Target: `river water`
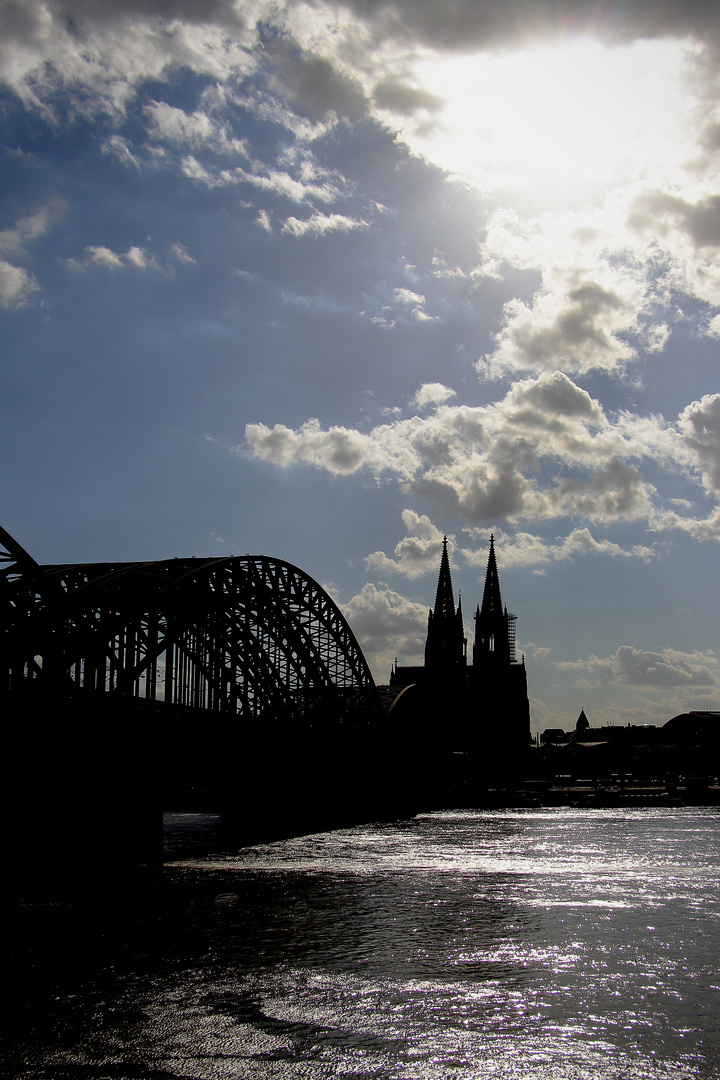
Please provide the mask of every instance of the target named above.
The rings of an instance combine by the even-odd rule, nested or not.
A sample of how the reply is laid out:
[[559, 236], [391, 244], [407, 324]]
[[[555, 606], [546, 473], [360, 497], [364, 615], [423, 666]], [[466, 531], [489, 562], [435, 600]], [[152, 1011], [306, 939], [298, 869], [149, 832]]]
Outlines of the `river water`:
[[167, 815], [166, 828], [168, 860], [162, 881], [126, 887], [111, 898], [101, 891], [71, 905], [25, 905], [16, 920], [3, 1075], [14, 1080], [278, 1080], [350, 1077], [366, 1080], [630, 1080], [720, 1076], [720, 810], [710, 809], [551, 809], [432, 813], [399, 823], [365, 826], [234, 851], [207, 816]]

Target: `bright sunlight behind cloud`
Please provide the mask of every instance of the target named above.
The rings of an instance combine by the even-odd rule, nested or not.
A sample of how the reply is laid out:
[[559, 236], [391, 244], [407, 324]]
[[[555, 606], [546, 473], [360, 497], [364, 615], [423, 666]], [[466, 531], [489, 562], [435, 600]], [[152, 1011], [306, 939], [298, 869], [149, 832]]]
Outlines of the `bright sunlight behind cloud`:
[[508, 188], [528, 188], [533, 199], [555, 205], [558, 201], [574, 203], [613, 184], [657, 180], [691, 152], [693, 143], [687, 132], [691, 106], [682, 81], [693, 55], [681, 42], [664, 40], [609, 47], [590, 39], [461, 57], [427, 58], [417, 64], [416, 80], [446, 103], [429, 121], [417, 117], [399, 129], [410, 147], [434, 163], [469, 180], [486, 193]]

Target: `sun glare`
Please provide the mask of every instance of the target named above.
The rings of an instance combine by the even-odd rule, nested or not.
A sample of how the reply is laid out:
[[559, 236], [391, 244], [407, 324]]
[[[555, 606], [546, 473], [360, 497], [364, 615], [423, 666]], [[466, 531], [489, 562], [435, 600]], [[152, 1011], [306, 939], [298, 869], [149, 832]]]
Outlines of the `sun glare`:
[[662, 40], [609, 48], [586, 39], [560, 45], [462, 58], [425, 60], [419, 73], [424, 88], [446, 100], [435, 121], [402, 133], [412, 149], [441, 166], [462, 175], [487, 192], [509, 187], [545, 189], [548, 196], [661, 176], [669, 160], [678, 163], [689, 147], [687, 128], [688, 99], [682, 83], [686, 47], [679, 41]]

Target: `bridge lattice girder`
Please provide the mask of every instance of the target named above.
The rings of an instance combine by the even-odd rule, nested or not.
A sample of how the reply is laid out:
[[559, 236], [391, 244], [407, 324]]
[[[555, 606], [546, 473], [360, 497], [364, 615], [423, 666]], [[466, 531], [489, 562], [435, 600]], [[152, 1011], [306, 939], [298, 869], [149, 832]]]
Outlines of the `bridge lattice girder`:
[[171, 560], [140, 563], [39, 565], [1, 529], [4, 566], [0, 566], [0, 628], [5, 684], [10, 691], [32, 687], [59, 694], [86, 691], [233, 716], [255, 722], [280, 717], [312, 725], [364, 723], [378, 711], [377, 691], [362, 651], [338, 607], [318, 583], [290, 563], [264, 556]]

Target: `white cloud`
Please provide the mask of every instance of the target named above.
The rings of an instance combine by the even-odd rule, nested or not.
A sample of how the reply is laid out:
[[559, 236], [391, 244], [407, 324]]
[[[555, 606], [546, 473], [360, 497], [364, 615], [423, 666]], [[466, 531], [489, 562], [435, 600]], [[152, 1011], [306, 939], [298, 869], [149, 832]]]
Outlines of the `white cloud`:
[[194, 264], [196, 260], [190, 256], [185, 246], [178, 242], [171, 243], [171, 252], [174, 257], [179, 263], [190, 264]]
[[357, 638], [377, 681], [382, 684], [388, 681], [392, 663], [397, 656], [402, 664], [422, 663], [427, 627], [428, 609], [422, 604], [414, 602], [383, 585], [379, 588], [371, 583], [364, 585], [360, 593], [347, 602], [339, 605]]
[[[620, 521], [645, 521], [652, 529], [683, 528], [695, 532], [716, 528], [715, 516], [698, 520], [678, 515], [678, 503], [663, 505], [661, 494], [642, 469], [653, 467], [676, 475], [684, 470], [690, 482], [715, 485], [718, 474], [717, 400], [713, 397], [686, 409], [675, 427], [658, 417], [608, 416], [598, 402], [559, 371], [516, 383], [501, 401], [481, 407], [439, 405], [427, 417], [395, 420], [364, 433], [348, 428], [334, 427], [324, 431], [315, 419], [295, 431], [284, 426], [247, 425], [246, 442], [254, 456], [284, 467], [304, 461], [334, 473], [351, 474], [365, 467], [378, 476], [394, 477], [404, 489], [430, 498], [442, 514], [475, 522], [512, 522], [580, 517], [589, 523], [608, 524]], [[650, 548], [636, 547], [633, 552], [643, 558], [650, 557]]]
[[34, 275], [19, 267], [13, 265], [4, 260], [0, 259], [0, 306], [7, 308], [22, 307], [40, 287]]
[[[585, 555], [630, 558], [636, 558], [646, 561], [656, 558], [658, 553], [655, 548], [642, 545], [634, 544], [627, 548], [607, 539], [597, 539], [589, 528], [574, 528], [566, 535], [549, 540], [525, 531], [516, 531], [512, 536], [494, 528], [496, 539], [503, 552], [503, 566], [543, 567], [553, 562], [568, 560]], [[477, 548], [461, 548], [459, 553], [469, 564], [485, 567], [487, 559], [487, 542], [490, 533], [490, 529], [467, 529], [466, 533], [482, 542]]]
[[216, 169], [200, 162], [192, 155], [185, 155], [181, 162], [182, 174], [213, 188], [244, 184], [276, 197], [281, 197], [297, 204], [313, 200], [329, 204], [339, 199], [343, 193], [343, 181], [338, 175], [313, 175], [312, 180], [319, 179], [325, 181], [320, 183], [311, 182], [307, 171], [302, 165], [298, 167], [296, 176], [286, 169], [281, 169], [252, 160], [250, 170], [240, 167]]
[[140, 168], [141, 162], [131, 151], [125, 139], [118, 135], [114, 135], [106, 140], [102, 147], [102, 152], [107, 155], [111, 155], [115, 157], [123, 164], [128, 167], [136, 168]]
[[96, 265], [110, 270], [123, 269], [130, 267], [141, 270], [152, 269], [160, 269], [154, 255], [148, 253], [142, 248], [132, 245], [125, 254], [119, 254], [104, 246], [88, 245], [85, 249], [87, 256], [86, 261], [88, 265]]
[[365, 221], [338, 214], [325, 215], [315, 212], [309, 218], [301, 220], [295, 217], [288, 217], [282, 227], [282, 233], [296, 237], [301, 237], [307, 235], [321, 236], [333, 232], [348, 232], [355, 229], [368, 227]]
[[402, 512], [403, 523], [409, 534], [397, 544], [394, 550], [395, 559], [389, 558], [383, 551], [376, 551], [365, 559], [367, 569], [382, 573], [398, 573], [412, 579], [422, 576], [428, 572], [437, 570], [441, 556], [443, 534], [432, 523], [426, 515], [419, 515], [407, 509]]
[[516, 297], [505, 304], [502, 326], [496, 335], [494, 350], [478, 362], [479, 373], [495, 378], [509, 372], [561, 370], [569, 374], [598, 370], [622, 372], [639, 350], [656, 351], [667, 339], [667, 327], [646, 316], [655, 293], [648, 279], [656, 264], [642, 261], [645, 245], [624, 228], [625, 201], [616, 196], [601, 207], [570, 213], [545, 212], [530, 220], [522, 220], [516, 212], [501, 209], [490, 219], [480, 251], [482, 259], [475, 272], [478, 281], [487, 276], [502, 279], [508, 267], [536, 273], [540, 278], [540, 286], [529, 301]]
[[276, 465], [286, 467], [296, 462], [302, 462], [325, 468], [331, 473], [348, 475], [367, 465], [380, 470], [387, 468], [389, 464], [387, 454], [378, 440], [354, 430], [340, 427], [333, 427], [326, 431], [321, 430], [319, 421], [313, 419], [308, 421], [296, 432], [283, 425], [276, 425], [271, 429], [263, 424], [251, 424], [246, 426], [245, 437], [255, 456]]
[[187, 155], [181, 159], [181, 173], [188, 178], [199, 181], [210, 187], [214, 186], [215, 182], [209, 171], [192, 155]]
[[[149, 136], [175, 146], [198, 149], [208, 148], [217, 153], [237, 155], [248, 158], [248, 151], [246, 141], [232, 136], [227, 122], [223, 119], [219, 121], [201, 108], [190, 114], [181, 109], [160, 101], [151, 101], [144, 110], [149, 122]], [[213, 104], [211, 96], [206, 94], [206, 100], [209, 105]]]
[[144, 270], [150, 268], [157, 269], [159, 268], [154, 256], [149, 254], [143, 249], [136, 246], [131, 246], [127, 253], [122, 257], [132, 266], [138, 269]]
[[720, 394], [706, 396], [688, 406], [680, 416], [678, 426], [687, 447], [693, 453], [695, 469], [700, 470], [707, 492], [720, 497]]
[[255, 220], [256, 224], [265, 231], [270, 234], [272, 233], [273, 229], [272, 223], [270, 215], [266, 210], [262, 209], [259, 212]]
[[15, 260], [21, 260], [27, 255], [27, 247], [44, 237], [50, 229], [66, 212], [66, 205], [61, 199], [51, 198], [39, 209], [31, 214], [18, 218], [13, 225], [0, 231], [0, 256], [4, 254], [10, 256], [14, 261], [9, 261], [0, 257], [0, 307], [15, 308], [24, 306], [41, 287], [33, 273], [15, 264]]
[[423, 383], [412, 398], [410, 404], [416, 408], [423, 409], [429, 405], [440, 404], [456, 396], [456, 392], [440, 383]]
[[249, 49], [257, 40], [256, 20], [264, 15], [268, 5], [258, 2], [244, 4], [246, 17], [239, 17], [231, 4], [209, 4], [199, 19], [191, 4], [178, 5], [175, 18], [160, 20], [153, 4], [144, 12], [141, 3], [128, 8], [123, 2], [96, 5], [80, 2], [73, 5], [70, 20], [66, 5], [50, 0], [25, 5], [11, 0], [3, 5], [4, 32], [0, 47], [0, 76], [26, 104], [53, 118], [57, 88], [83, 91], [69, 99], [75, 113], [122, 115], [139, 81], [150, 79], [162, 80], [167, 70], [174, 64], [224, 82], [234, 75], [252, 70], [256, 61]]
[[554, 287], [535, 297], [532, 307], [515, 298], [505, 305], [503, 327], [496, 337], [496, 349], [479, 363], [478, 370], [495, 376], [514, 371], [552, 371], [558, 368], [566, 372], [575, 373], [598, 369], [612, 370], [625, 365], [635, 354], [635, 349], [617, 336], [618, 332], [636, 329], [636, 305], [600, 281], [604, 274], [584, 277], [572, 275], [567, 283], [554, 282]]
[[0, 252], [16, 256], [24, 254], [28, 244], [35, 242], [46, 234], [53, 223], [63, 216], [66, 210], [66, 204], [61, 200], [56, 198], [47, 201], [45, 205], [33, 214], [18, 219], [13, 226], [0, 231]]
[[630, 646], [621, 646], [613, 656], [601, 658], [592, 655], [587, 658], [574, 661], [559, 661], [554, 664], [561, 671], [574, 672], [590, 685], [621, 682], [637, 686], [661, 690], [671, 687], [713, 687], [720, 683], [720, 667], [713, 651], [686, 653], [668, 647], [659, 651], [643, 651]]
[[425, 297], [401, 286], [394, 290], [394, 296], [396, 301], [401, 304], [412, 305], [421, 305], [425, 303]]
[[115, 253], [110, 249], [104, 246], [98, 246], [92, 245], [86, 247], [87, 258], [90, 263], [112, 269], [118, 269], [124, 266], [121, 256]]
[[[355, 6], [296, 3], [280, 8], [266, 0], [236, 4], [219, 0], [198, 7], [185, 0], [164, 20], [154, 6], [76, 3], [70, 24], [61, 4], [48, 0], [32, 5], [6, 4], [6, 41], [0, 48], [0, 73], [27, 105], [52, 113], [64, 88], [71, 110], [121, 117], [142, 80], [162, 81], [173, 68], [186, 68], [209, 80], [195, 107], [184, 110], [157, 97], [144, 105], [148, 138], [182, 150], [179, 168], [187, 177], [212, 187], [241, 184], [289, 201], [331, 204], [348, 193], [342, 176], [323, 174], [308, 156], [310, 144], [341, 116], [357, 119], [371, 110], [415, 153], [464, 177], [465, 184], [480, 183], [468, 155], [478, 139], [468, 137], [468, 119], [499, 114], [498, 79], [524, 72], [537, 92], [562, 79], [551, 68], [553, 52], [482, 54], [490, 25], [493, 45], [511, 30], [502, 15], [486, 23], [471, 5], [436, 21], [427, 5], [391, 4], [360, 10]], [[628, 155], [645, 154], [625, 177], [615, 176], [570, 211], [542, 211], [544, 192], [537, 185], [537, 214], [506, 206], [489, 221], [477, 273], [503, 278], [509, 268], [534, 271], [541, 281], [531, 294], [518, 294], [506, 303], [493, 349], [479, 363], [481, 374], [496, 377], [515, 371], [622, 372], [639, 354], [662, 350], [670, 321], [655, 309], [664, 290], [681, 290], [720, 306], [720, 209], [712, 167], [712, 122], [717, 123], [710, 63], [702, 65], [677, 43], [657, 37], [626, 48], [607, 49], [587, 41], [565, 51], [586, 115], [607, 107], [614, 122], [576, 123], [569, 155], [592, 154], [626, 134]], [[240, 108], [285, 127], [295, 138], [263, 160], [250, 160], [247, 142], [234, 136], [231, 116]], [[309, 218], [287, 217], [283, 230], [291, 236], [361, 228], [357, 215], [314, 214]], [[400, 287], [393, 300], [416, 323], [436, 322], [421, 292]], [[645, 114], [633, 140], [625, 129], [630, 111], [620, 88], [631, 77], [636, 101], [656, 111]], [[672, 25], [699, 36], [711, 32], [712, 20], [669, 19], [654, 9], [646, 13], [650, 25]], [[110, 134], [103, 149], [135, 168], [141, 160], [120, 134]], [[555, 157], [565, 152], [571, 112], [553, 133]], [[448, 58], [449, 40], [461, 25], [471, 33], [460, 54]], [[208, 153], [245, 157], [244, 167], [227, 167], [206, 159]], [[583, 68], [592, 63], [612, 77], [592, 77], [583, 91]], [[437, 254], [435, 275], [463, 274]], [[396, 318], [388, 310], [373, 314], [376, 324], [392, 329]], [[629, 21], [621, 36], [631, 42], [639, 27]], [[500, 160], [491, 166], [501, 184], [507, 168]], [[260, 42], [260, 24], [277, 29]], [[460, 108], [472, 91], [475, 108]], [[592, 31], [602, 38], [602, 20]]]
[[208, 115], [199, 110], [190, 115], [179, 108], [173, 107], [162, 101], [151, 101], [144, 109], [149, 121], [149, 133], [151, 137], [158, 138], [171, 143], [191, 147], [200, 147], [213, 141], [216, 133], [214, 124]]

